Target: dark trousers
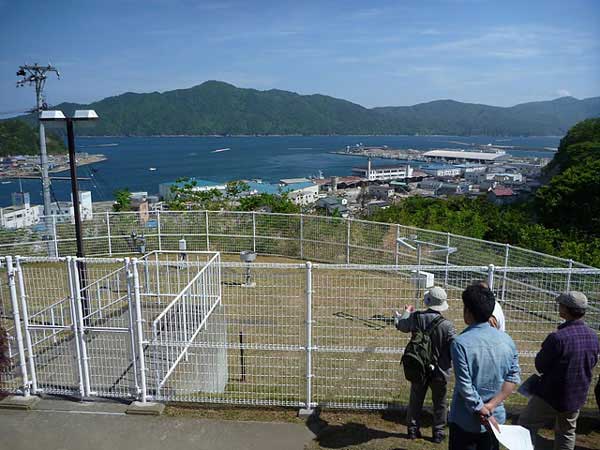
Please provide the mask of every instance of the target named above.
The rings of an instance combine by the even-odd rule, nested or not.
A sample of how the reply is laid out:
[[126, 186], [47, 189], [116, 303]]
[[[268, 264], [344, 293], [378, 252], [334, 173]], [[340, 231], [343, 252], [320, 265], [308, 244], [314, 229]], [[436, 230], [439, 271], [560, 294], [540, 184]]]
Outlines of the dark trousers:
[[449, 425], [450, 434], [449, 432], [449, 450], [499, 450], [499, 444], [496, 438], [490, 432], [478, 433], [473, 433], [465, 431], [459, 426], [451, 422]]
[[407, 425], [408, 429], [418, 429], [420, 423], [419, 419], [421, 414], [424, 401], [428, 388], [431, 388], [432, 393], [433, 413], [433, 432], [443, 432], [446, 424], [447, 414], [447, 403], [446, 399], [447, 389], [447, 381], [435, 378], [425, 383], [411, 383], [410, 398], [407, 413]]

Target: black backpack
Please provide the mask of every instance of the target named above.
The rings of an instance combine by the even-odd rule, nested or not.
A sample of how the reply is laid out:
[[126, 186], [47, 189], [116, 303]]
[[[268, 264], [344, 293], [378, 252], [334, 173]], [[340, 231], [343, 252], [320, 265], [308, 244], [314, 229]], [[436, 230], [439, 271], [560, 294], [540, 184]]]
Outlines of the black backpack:
[[430, 378], [437, 363], [433, 354], [431, 335], [436, 328], [445, 320], [443, 316], [439, 315], [429, 325], [424, 331], [418, 328], [413, 334], [411, 339], [407, 345], [401, 360], [404, 370], [405, 378], [410, 382], [415, 382], [422, 383], [426, 381]]

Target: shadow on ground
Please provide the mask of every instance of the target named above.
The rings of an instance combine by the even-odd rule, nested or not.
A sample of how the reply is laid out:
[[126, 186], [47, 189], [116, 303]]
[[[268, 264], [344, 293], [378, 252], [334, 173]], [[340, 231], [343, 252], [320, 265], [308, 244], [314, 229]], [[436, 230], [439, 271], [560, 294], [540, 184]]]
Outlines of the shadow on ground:
[[[405, 438], [406, 434], [373, 429], [362, 423], [354, 422], [351, 421], [340, 425], [333, 425], [321, 418], [319, 410], [317, 413], [307, 419], [306, 425], [316, 436], [315, 440], [322, 448], [342, 448], [365, 443], [374, 439], [383, 439], [393, 437]], [[401, 448], [396, 449], [397, 450], [406, 450]]]

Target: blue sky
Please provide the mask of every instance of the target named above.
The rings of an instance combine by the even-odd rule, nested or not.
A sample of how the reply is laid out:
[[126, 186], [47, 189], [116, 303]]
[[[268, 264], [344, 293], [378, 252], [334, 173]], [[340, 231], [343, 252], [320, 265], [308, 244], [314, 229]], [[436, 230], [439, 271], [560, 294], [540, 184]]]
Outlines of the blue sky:
[[209, 79], [223, 80], [242, 87], [288, 89], [302, 94], [321, 93], [342, 98], [367, 106], [406, 105], [444, 98], [503, 106], [570, 95], [580, 98], [600, 96], [600, 1], [590, 0], [489, 0], [322, 1], [152, 0], [54, 1], [0, 0], [0, 113], [32, 107], [34, 100], [33, 88], [15, 89], [15, 69], [24, 62], [52, 63], [61, 69], [62, 80], [50, 79], [46, 91], [49, 104], [65, 101], [87, 102], [129, 91], [148, 92], [190, 87]]

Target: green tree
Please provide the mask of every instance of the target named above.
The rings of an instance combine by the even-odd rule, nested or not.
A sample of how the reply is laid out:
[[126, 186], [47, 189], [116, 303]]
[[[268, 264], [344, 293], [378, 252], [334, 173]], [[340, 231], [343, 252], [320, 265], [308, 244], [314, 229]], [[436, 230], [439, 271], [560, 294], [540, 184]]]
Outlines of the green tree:
[[113, 210], [116, 212], [131, 211], [132, 207], [131, 206], [131, 193], [128, 188], [124, 188], [126, 189], [121, 189], [114, 192], [115, 202], [113, 205]]
[[244, 197], [240, 199], [239, 209], [243, 211], [254, 211], [262, 208], [266, 208], [275, 213], [300, 213], [302, 209], [290, 199], [286, 193], [276, 194], [268, 194], [264, 193], [262, 194]]

